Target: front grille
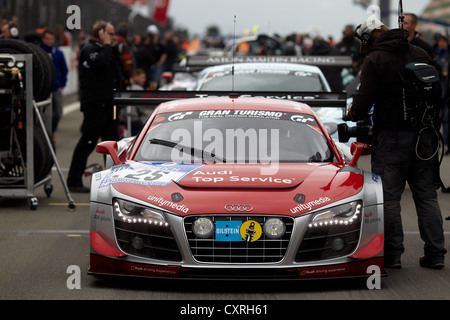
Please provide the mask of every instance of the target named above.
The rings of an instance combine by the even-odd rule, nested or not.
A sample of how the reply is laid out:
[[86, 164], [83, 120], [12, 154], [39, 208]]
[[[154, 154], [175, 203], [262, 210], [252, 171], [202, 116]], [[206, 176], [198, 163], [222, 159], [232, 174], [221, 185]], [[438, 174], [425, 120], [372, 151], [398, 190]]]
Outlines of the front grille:
[[[361, 226], [361, 221], [348, 225], [339, 225], [316, 227], [308, 228], [305, 234], [299, 249], [296, 255], [295, 261], [298, 262], [314, 261], [335, 258], [351, 254], [357, 247], [359, 241]], [[334, 242], [336, 241], [340, 243], [338, 251]]]
[[[284, 234], [281, 238], [273, 239], [265, 236], [264, 231], [260, 238], [254, 242], [240, 241], [216, 241], [216, 237], [214, 233], [210, 238], [204, 239], [196, 237], [192, 230], [193, 223], [197, 218], [205, 216], [200, 216], [196, 217], [187, 217], [184, 222], [187, 237], [192, 254], [195, 259], [200, 262], [231, 263], [272, 263], [281, 261], [285, 255], [293, 229], [293, 222], [292, 218], [275, 216], [282, 220], [286, 226], [286, 230]], [[257, 221], [262, 227], [266, 220], [270, 218], [274, 218], [274, 216], [207, 216], [215, 223], [218, 221], [240, 221], [243, 223], [249, 220]]]
[[174, 238], [170, 227], [135, 223], [130, 223], [118, 220], [114, 220], [115, 224], [115, 230], [117, 242], [119, 246], [125, 253], [147, 258], [172, 261], [181, 261], [181, 255], [179, 251], [178, 246]]

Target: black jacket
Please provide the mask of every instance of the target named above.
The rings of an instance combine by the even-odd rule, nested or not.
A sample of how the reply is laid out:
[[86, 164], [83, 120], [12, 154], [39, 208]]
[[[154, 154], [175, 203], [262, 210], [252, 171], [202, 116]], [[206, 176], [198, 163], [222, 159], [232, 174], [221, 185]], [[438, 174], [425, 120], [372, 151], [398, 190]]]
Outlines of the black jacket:
[[366, 118], [368, 113], [374, 104], [374, 112], [373, 116], [375, 133], [381, 130], [390, 130], [394, 131], [409, 130], [409, 123], [403, 120], [402, 85], [402, 81], [399, 74], [400, 69], [404, 66], [408, 53], [410, 61], [433, 64], [431, 57], [421, 48], [415, 47], [412, 51], [412, 56], [409, 52], [410, 45], [407, 40], [407, 32], [397, 29], [393, 29], [385, 33], [372, 44], [372, 50], [365, 59], [361, 71], [361, 85], [358, 93], [354, 98], [353, 105], [350, 112], [354, 120], [360, 120]]
[[[330, 66], [321, 66], [320, 68], [328, 82], [333, 92], [341, 92], [344, 88], [343, 83], [341, 75], [342, 67]], [[314, 55], [321, 56], [337, 56], [341, 53], [336, 49], [332, 47], [329, 43], [323, 40], [315, 40], [308, 54], [312, 56]]]
[[83, 48], [81, 52], [78, 66], [79, 76], [81, 111], [86, 105], [93, 106], [99, 106], [104, 105], [113, 107], [114, 90], [121, 90], [121, 78], [119, 66], [116, 56], [113, 53], [113, 48], [109, 45], [104, 45], [91, 39]]

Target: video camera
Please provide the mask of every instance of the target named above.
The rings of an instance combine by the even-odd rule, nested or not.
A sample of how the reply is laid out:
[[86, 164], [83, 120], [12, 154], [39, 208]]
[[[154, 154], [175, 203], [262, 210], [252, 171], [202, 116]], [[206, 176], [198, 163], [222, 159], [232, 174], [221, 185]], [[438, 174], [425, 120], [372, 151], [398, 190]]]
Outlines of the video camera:
[[[373, 125], [371, 115], [372, 114], [368, 114], [368, 117], [362, 120], [357, 121], [356, 126], [350, 127], [345, 123], [338, 124], [338, 132], [339, 142], [348, 142], [351, 137], [355, 137], [358, 142], [364, 142], [362, 143], [372, 144], [373, 138]], [[345, 121], [351, 121], [350, 116], [344, 116], [343, 119]]]

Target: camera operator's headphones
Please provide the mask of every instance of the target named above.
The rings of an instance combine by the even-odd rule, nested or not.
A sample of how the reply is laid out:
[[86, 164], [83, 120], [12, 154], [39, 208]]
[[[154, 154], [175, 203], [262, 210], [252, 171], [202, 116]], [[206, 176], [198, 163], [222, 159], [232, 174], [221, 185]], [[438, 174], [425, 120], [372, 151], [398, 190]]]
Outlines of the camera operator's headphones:
[[363, 45], [367, 45], [371, 42], [372, 38], [372, 37], [371, 33], [369, 33], [365, 32], [361, 35], [358, 34], [358, 30], [361, 28], [361, 24], [355, 28], [354, 35], [356, 38], [360, 40]]

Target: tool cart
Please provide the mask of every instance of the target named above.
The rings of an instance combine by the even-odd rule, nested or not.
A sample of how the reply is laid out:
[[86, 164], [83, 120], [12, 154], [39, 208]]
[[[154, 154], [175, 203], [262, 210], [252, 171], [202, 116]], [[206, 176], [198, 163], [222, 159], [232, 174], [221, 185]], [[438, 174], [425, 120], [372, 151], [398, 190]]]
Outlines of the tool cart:
[[[69, 209], [75, 209], [75, 205], [66, 185], [57, 161], [49, 133], [50, 126], [45, 124], [45, 119], [51, 119], [51, 94], [48, 76], [49, 63], [46, 56], [36, 56], [37, 49], [33, 48], [31, 44], [19, 44], [33, 49], [32, 54], [21, 54], [14, 50], [5, 49], [5, 43], [3, 39], [0, 43], [0, 197], [27, 197], [30, 209], [35, 210], [38, 205], [38, 200], [34, 192], [37, 187], [43, 186], [47, 196], [50, 197], [53, 189], [51, 171], [52, 167], [56, 166], [67, 195], [69, 203]], [[7, 44], [16, 44], [9, 40]], [[32, 72], [39, 72], [38, 77]], [[47, 63], [47, 71], [43, 71]], [[39, 92], [34, 92], [37, 86]], [[43, 90], [44, 85], [49, 88]], [[37, 63], [40, 68], [36, 68]], [[45, 80], [46, 84], [41, 83]]]

